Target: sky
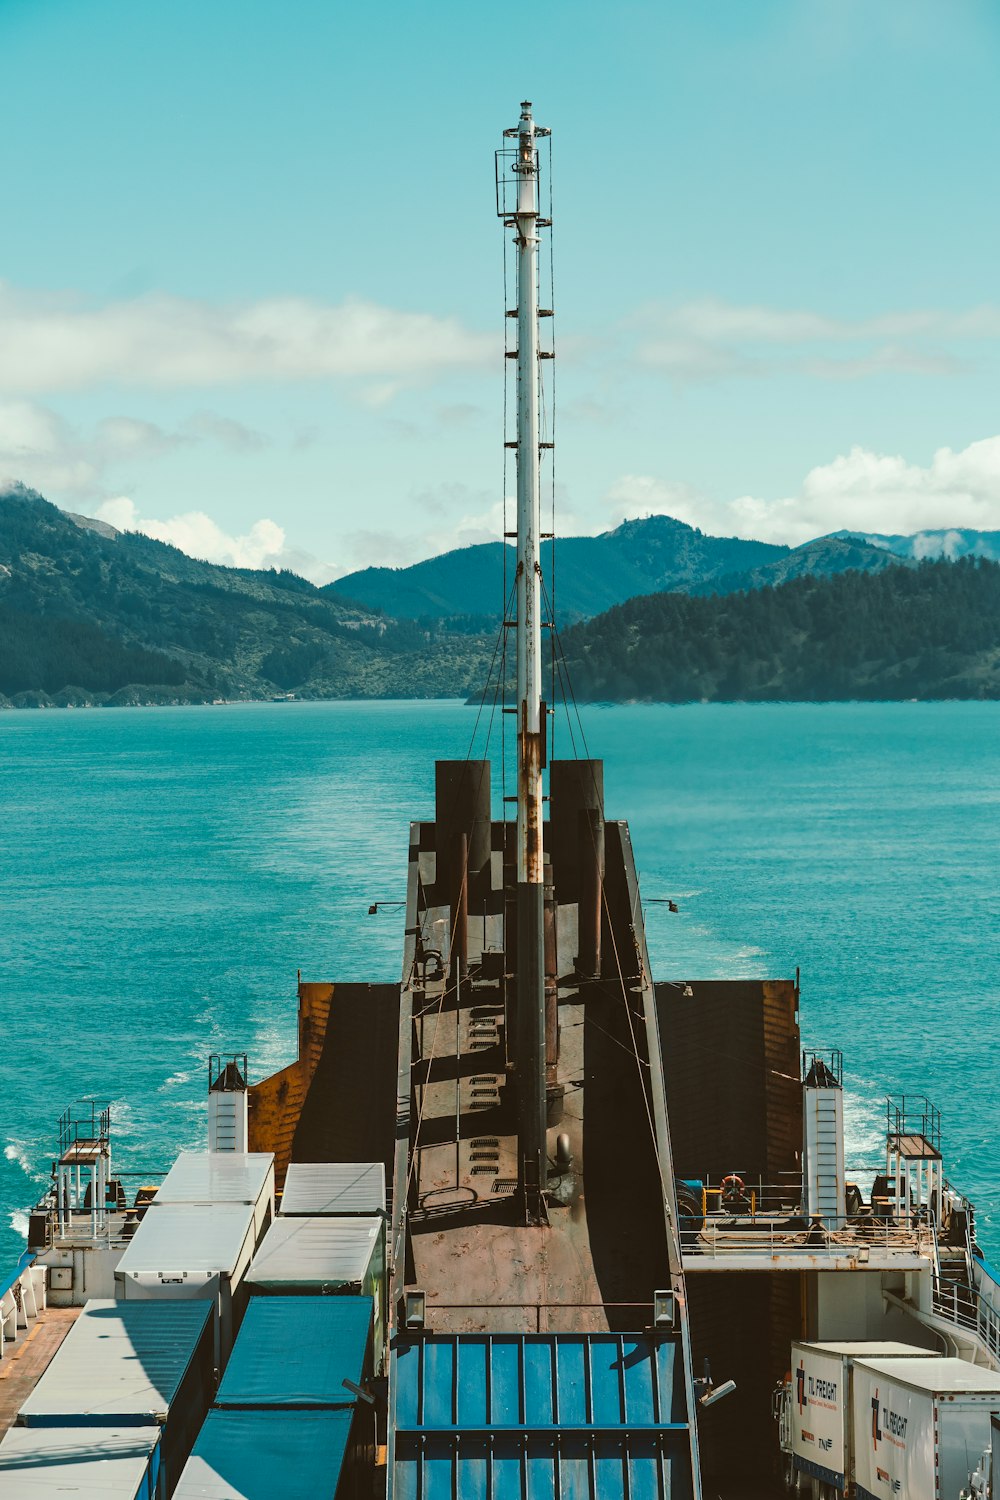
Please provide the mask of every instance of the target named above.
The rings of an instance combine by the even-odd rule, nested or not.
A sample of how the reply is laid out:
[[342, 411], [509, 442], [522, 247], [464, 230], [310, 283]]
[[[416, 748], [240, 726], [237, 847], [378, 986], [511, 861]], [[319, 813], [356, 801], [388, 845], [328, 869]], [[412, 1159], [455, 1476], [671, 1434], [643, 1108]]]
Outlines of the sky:
[[566, 534], [604, 531], [629, 516], [665, 512], [708, 531], [796, 544], [836, 529], [908, 533], [938, 527], [1000, 528], [1000, 111], [1000, 9], [993, 0], [664, 0], [652, 3], [552, 0], [521, 12], [445, 1], [349, 6], [325, 0], [170, 0], [0, 0], [0, 476], [28, 483], [63, 508], [159, 536], [212, 561], [293, 568], [320, 582], [370, 564], [403, 565], [454, 546], [496, 538], [503, 527], [504, 232], [496, 217], [493, 152], [526, 97], [552, 134], [557, 529]]

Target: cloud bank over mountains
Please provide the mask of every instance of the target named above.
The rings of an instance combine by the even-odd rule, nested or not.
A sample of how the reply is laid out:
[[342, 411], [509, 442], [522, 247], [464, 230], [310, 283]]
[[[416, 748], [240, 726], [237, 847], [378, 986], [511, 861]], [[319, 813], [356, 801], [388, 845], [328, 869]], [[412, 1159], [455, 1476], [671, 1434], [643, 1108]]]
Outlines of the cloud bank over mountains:
[[[497, 537], [502, 527], [499, 487], [485, 483], [477, 448], [460, 483], [445, 473], [426, 490], [438, 459], [413, 463], [414, 444], [447, 457], [449, 440], [480, 411], [469, 399], [473, 381], [498, 379], [501, 335], [472, 330], [455, 317], [397, 309], [359, 297], [336, 302], [273, 295], [227, 306], [163, 293], [94, 302], [75, 295], [29, 292], [0, 283], [0, 473], [25, 482], [65, 506], [165, 540], [210, 561], [249, 567], [292, 567], [319, 583], [367, 564], [405, 565], [443, 550]], [[679, 387], [783, 376], [848, 381], [889, 374], [930, 378], [968, 372], [1000, 338], [1000, 306], [952, 310], [914, 309], [852, 319], [803, 308], [782, 308], [707, 298], [646, 307], [630, 321], [559, 339], [570, 373], [599, 371], [620, 395], [619, 406], [601, 429], [604, 458], [629, 448], [629, 391], [663, 392], [656, 375]], [[945, 528], [1000, 529], [1000, 437], [988, 437], [960, 449], [941, 447], [925, 467], [870, 447], [853, 447], [807, 471], [793, 493], [710, 493], [659, 468], [620, 474], [606, 463], [591, 493], [561, 480], [558, 523], [563, 535], [597, 532], [629, 516], [668, 513], [708, 531], [795, 545], [834, 530], [908, 534]], [[319, 412], [332, 395], [347, 399], [349, 441], [369, 445], [382, 467], [382, 510], [377, 513], [357, 486], [329, 502], [337, 528], [312, 543], [326, 558], [295, 546], [295, 522], [259, 484], [256, 499], [242, 494], [250, 466], [237, 471], [233, 460], [270, 449], [271, 474], [293, 476], [314, 436], [278, 437], [287, 417], [275, 417], [270, 433], [237, 418], [254, 408], [240, 388], [267, 383], [316, 386]], [[172, 503], [173, 472], [163, 459], [186, 451], [184, 501]], [[405, 390], [419, 397], [401, 417], [379, 416]], [[327, 448], [310, 459], [313, 493], [333, 446], [326, 434]], [[459, 390], [424, 401], [425, 388], [450, 379]], [[570, 381], [562, 410], [572, 418], [582, 399]], [[213, 402], [223, 387], [231, 391], [227, 416], [210, 408]], [[600, 423], [584, 411], [588, 435]], [[268, 395], [260, 407], [282, 412]], [[398, 470], [398, 502], [389, 479]]]
[[[1000, 530], [1000, 436], [976, 442], [961, 452], [941, 448], [927, 468], [907, 463], [902, 457], [881, 455], [859, 448], [807, 473], [797, 495], [768, 499], [745, 495], [718, 503], [692, 487], [647, 475], [624, 475], [608, 492], [604, 518], [592, 525], [581, 515], [568, 516], [561, 527], [562, 535], [596, 533], [630, 518], [665, 513], [714, 535], [734, 535], [795, 546], [833, 531], [906, 535], [951, 529]], [[341, 553], [335, 561], [325, 561], [287, 544], [285, 529], [269, 518], [257, 519], [244, 535], [229, 535], [203, 511], [190, 511], [161, 520], [142, 516], [134, 501], [123, 496], [104, 502], [90, 513], [122, 529], [142, 531], [207, 561], [246, 567], [288, 567], [319, 583], [366, 565], [403, 566], [452, 548], [500, 538], [503, 508], [458, 487], [426, 505], [426, 528], [406, 535], [373, 529], [345, 533]], [[927, 555], [939, 555], [942, 545], [939, 538], [927, 544]]]
[[626, 475], [613, 486], [607, 498], [614, 520], [663, 511], [713, 534], [741, 536], [795, 545], [836, 530], [904, 534], [947, 528], [1000, 529], [1000, 435], [973, 443], [963, 450], [939, 449], [927, 467], [911, 464], [899, 455], [882, 455], [860, 447], [808, 471], [796, 495], [773, 498], [744, 495], [718, 502], [690, 487], [647, 475]]

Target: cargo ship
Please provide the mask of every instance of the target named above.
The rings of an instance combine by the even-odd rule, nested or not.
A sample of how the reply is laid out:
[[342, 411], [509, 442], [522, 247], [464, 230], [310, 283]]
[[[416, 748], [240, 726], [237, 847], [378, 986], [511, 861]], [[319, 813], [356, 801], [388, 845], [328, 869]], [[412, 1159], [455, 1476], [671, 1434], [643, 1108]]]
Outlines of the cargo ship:
[[60, 1117], [51, 1187], [30, 1217], [28, 1249], [0, 1286], [0, 1497], [92, 1493], [123, 1500], [287, 1498], [684, 1500], [797, 1494], [938, 1500], [988, 1494], [992, 1414], [1000, 1409], [1000, 1277], [977, 1249], [973, 1206], [946, 1178], [941, 1116], [926, 1099], [887, 1101], [884, 1161], [864, 1179], [846, 1167], [841, 1053], [801, 1047], [798, 975], [767, 980], [655, 979], [628, 823], [608, 812], [600, 760], [549, 758], [559, 635], [544, 577], [541, 492], [553, 442], [546, 388], [554, 298], [541, 296], [548, 134], [525, 102], [496, 155], [497, 213], [511, 251], [505, 364], [516, 384], [516, 423], [504, 440], [516, 466], [516, 531], [490, 712], [516, 737], [516, 790], [494, 799], [490, 757], [436, 762], [433, 819], [410, 822], [403, 950], [397, 983], [299, 979], [297, 1056], [276, 1074], [253, 1082], [246, 1054], [210, 1058], [206, 1149], [182, 1152], [163, 1180], [132, 1184], [114, 1166], [110, 1110], [89, 1103]]

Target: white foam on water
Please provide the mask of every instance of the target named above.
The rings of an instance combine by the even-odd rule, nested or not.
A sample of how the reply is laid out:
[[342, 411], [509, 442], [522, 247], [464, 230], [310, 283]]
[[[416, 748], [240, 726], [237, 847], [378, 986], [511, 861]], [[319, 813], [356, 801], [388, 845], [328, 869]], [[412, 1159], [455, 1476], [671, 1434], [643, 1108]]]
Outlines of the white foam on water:
[[168, 1076], [159, 1087], [158, 1092], [164, 1092], [173, 1087], [179, 1087], [189, 1082], [192, 1076], [191, 1072], [186, 1072], [182, 1071]]
[[886, 1135], [885, 1106], [874, 1085], [867, 1092], [862, 1082], [860, 1088], [844, 1089], [844, 1114], [845, 1158], [849, 1173], [862, 1167], [874, 1173], [884, 1169]]
[[12, 1230], [24, 1238], [27, 1239], [29, 1225], [28, 1216], [24, 1211], [16, 1210], [9, 1214], [9, 1219]]
[[32, 1182], [40, 1182], [44, 1180], [43, 1174], [39, 1172], [35, 1161], [29, 1153], [28, 1143], [15, 1141], [7, 1144], [4, 1149], [4, 1155], [9, 1162], [17, 1165]]

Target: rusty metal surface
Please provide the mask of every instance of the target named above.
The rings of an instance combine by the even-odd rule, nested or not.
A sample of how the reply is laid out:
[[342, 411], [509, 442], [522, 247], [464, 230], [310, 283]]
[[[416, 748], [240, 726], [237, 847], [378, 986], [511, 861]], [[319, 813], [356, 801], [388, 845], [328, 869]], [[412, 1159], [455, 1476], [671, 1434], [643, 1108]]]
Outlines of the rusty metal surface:
[[399, 992], [397, 986], [299, 982], [299, 1054], [297, 1060], [249, 1089], [249, 1150], [274, 1152], [276, 1189], [281, 1191], [289, 1162], [382, 1160], [391, 1165], [394, 1140], [393, 1107]]
[[[504, 988], [498, 980], [485, 980], [476, 965], [482, 954], [470, 936], [470, 983], [449, 990], [444, 982], [428, 983], [413, 993], [412, 1057], [407, 1201], [409, 1237], [406, 1285], [426, 1290], [428, 1326], [450, 1331], [624, 1328], [648, 1323], [654, 1289], [670, 1283], [658, 1141], [652, 1128], [656, 1102], [642, 1082], [651, 1069], [645, 1000], [633, 992], [638, 967], [630, 889], [634, 881], [630, 848], [618, 837], [613, 845], [617, 871], [615, 923], [624, 960], [622, 971], [580, 984], [574, 969], [578, 935], [576, 905], [556, 905], [550, 941], [557, 970], [560, 1047], [556, 1077], [564, 1095], [563, 1116], [547, 1139], [547, 1227], [525, 1225], [510, 1195], [518, 1158], [516, 1087], [506, 1065]], [[571, 1165], [560, 1177], [552, 1174], [556, 1132], [567, 1135]]]

